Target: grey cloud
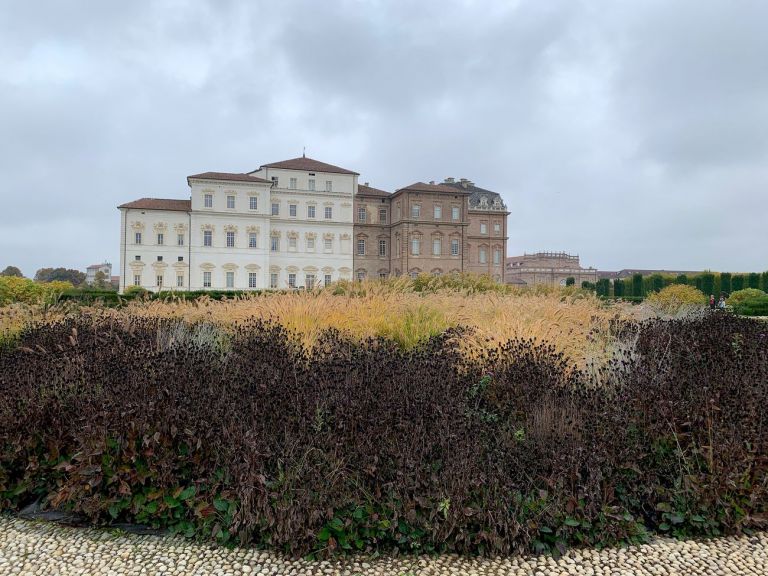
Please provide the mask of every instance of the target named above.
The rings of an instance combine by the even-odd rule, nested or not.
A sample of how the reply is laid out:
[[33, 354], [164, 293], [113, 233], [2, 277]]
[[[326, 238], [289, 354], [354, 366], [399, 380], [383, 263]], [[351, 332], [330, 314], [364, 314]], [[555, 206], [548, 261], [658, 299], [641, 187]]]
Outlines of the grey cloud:
[[760, 0], [696, 2], [533, 1], [503, 2], [289, 1], [281, 2], [194, 2], [172, 3], [12, 2], [0, 24], [0, 166], [4, 178], [0, 216], [0, 267], [14, 263], [31, 275], [39, 266], [83, 266], [107, 256], [117, 265], [118, 204], [141, 196], [187, 197], [186, 174], [209, 170], [247, 171], [263, 163], [296, 156], [306, 144], [309, 155], [358, 170], [364, 180], [391, 190], [414, 181], [466, 176], [502, 193], [511, 208], [509, 254], [540, 249], [561, 249], [580, 253], [584, 263], [606, 268], [645, 267], [756, 270], [768, 268], [764, 253], [753, 248], [767, 244], [765, 191], [768, 174], [768, 37], [762, 32], [768, 9]]

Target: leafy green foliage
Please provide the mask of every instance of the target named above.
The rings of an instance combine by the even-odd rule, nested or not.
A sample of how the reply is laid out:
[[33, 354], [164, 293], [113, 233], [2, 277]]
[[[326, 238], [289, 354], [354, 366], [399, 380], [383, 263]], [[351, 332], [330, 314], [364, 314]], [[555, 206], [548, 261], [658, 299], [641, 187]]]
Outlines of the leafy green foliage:
[[643, 277], [641, 273], [637, 273], [632, 275], [632, 296], [639, 297], [645, 296], [645, 290], [644, 286]]
[[0, 272], [0, 276], [13, 277], [24, 278], [24, 275], [18, 267], [9, 265], [4, 269]]
[[731, 293], [732, 287], [731, 280], [732, 282], [732, 277], [731, 273], [727, 272], [720, 273], [720, 292], [725, 294], [726, 296]]
[[60, 267], [58, 268], [42, 268], [37, 271], [35, 275], [34, 280], [38, 282], [68, 282], [74, 286], [78, 286], [84, 283], [86, 276], [84, 272], [77, 270]]
[[700, 275], [701, 283], [701, 291], [708, 297], [711, 295], [715, 295], [715, 275], [709, 272], [707, 272]]

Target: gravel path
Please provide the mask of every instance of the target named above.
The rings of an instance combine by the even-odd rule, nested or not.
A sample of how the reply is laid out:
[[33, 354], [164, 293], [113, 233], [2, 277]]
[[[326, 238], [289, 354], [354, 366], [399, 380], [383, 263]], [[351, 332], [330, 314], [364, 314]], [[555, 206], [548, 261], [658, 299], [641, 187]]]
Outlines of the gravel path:
[[384, 575], [407, 576], [448, 574], [477, 576], [494, 574], [543, 576], [578, 575], [632, 576], [639, 575], [768, 575], [768, 532], [749, 537], [717, 539], [705, 542], [658, 540], [651, 544], [629, 549], [615, 549], [600, 551], [584, 550], [574, 551], [557, 561], [548, 557], [515, 557], [495, 559], [470, 559], [449, 555], [434, 557], [355, 559], [344, 562], [312, 562], [283, 558], [273, 553], [244, 549], [229, 550], [190, 542], [179, 538], [130, 535], [107, 530], [67, 528], [52, 524], [0, 517], [0, 574], [4, 575], [148, 575], [253, 575], [258, 574]]

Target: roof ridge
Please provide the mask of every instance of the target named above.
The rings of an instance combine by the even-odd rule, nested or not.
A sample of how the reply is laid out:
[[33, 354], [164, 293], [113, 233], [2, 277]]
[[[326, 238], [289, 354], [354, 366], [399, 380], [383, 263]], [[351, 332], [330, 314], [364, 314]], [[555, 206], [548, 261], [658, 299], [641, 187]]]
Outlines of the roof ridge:
[[260, 165], [260, 168], [276, 168], [293, 170], [325, 172], [346, 174], [353, 175], [360, 175], [357, 172], [308, 157], [304, 156], [294, 158], [270, 163]]

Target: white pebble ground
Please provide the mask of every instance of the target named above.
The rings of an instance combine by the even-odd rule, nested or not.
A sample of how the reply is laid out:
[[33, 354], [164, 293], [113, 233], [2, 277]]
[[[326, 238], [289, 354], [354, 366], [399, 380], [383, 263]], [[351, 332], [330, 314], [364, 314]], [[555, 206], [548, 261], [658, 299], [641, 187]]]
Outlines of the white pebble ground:
[[647, 575], [707, 575], [720, 576], [743, 575], [768, 575], [768, 533], [736, 538], [721, 538], [702, 542], [659, 539], [650, 544], [637, 547], [605, 550], [575, 550], [558, 560], [548, 557], [509, 557], [492, 559], [464, 558], [451, 555], [398, 558], [354, 558], [346, 561], [314, 562], [286, 558], [273, 553], [247, 549], [227, 549], [191, 542], [176, 537], [136, 536], [113, 531], [62, 527], [54, 524], [0, 517], [0, 575], [9, 575], [88, 575], [122, 576], [127, 575], [167, 576], [174, 575], [347, 575], [384, 575], [407, 576], [434, 575], [530, 575], [534, 576], [587, 575], [624, 576]]

